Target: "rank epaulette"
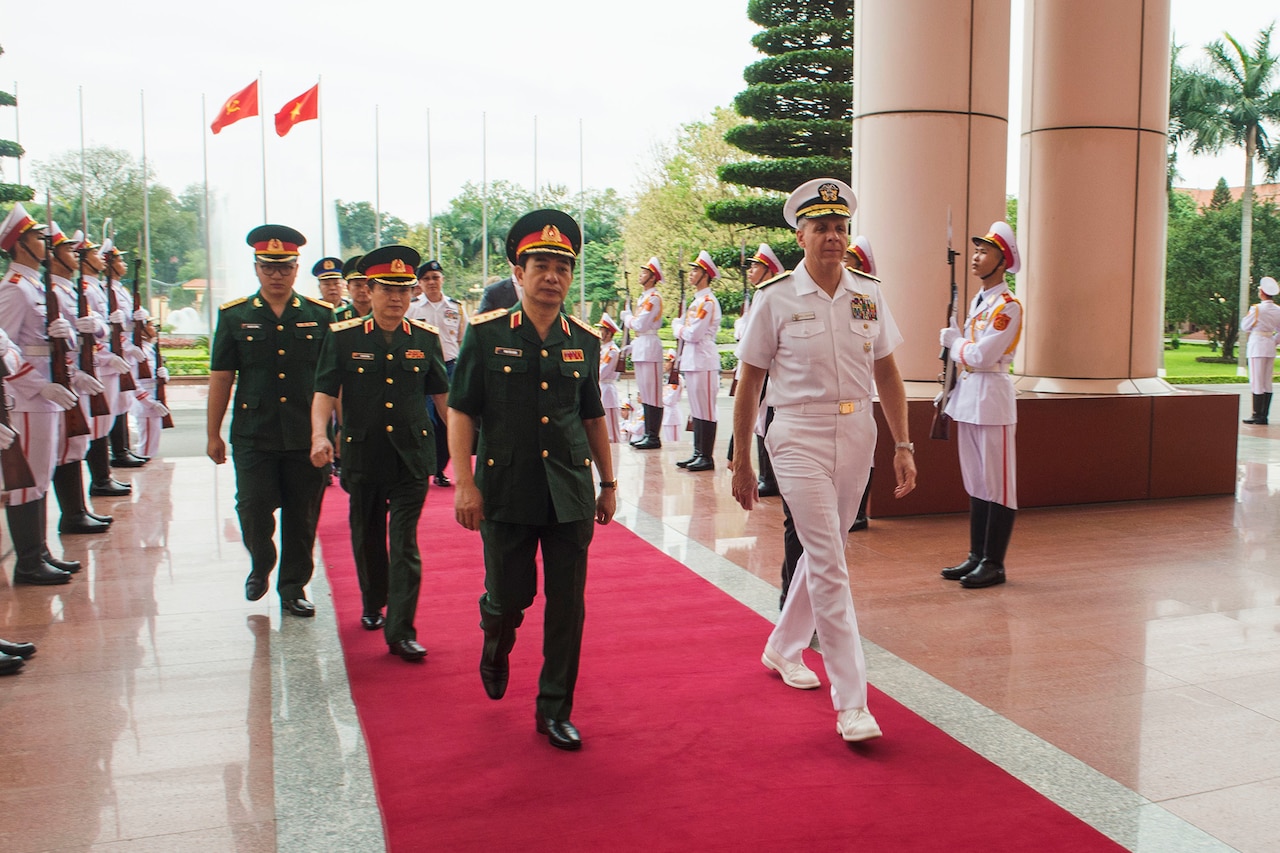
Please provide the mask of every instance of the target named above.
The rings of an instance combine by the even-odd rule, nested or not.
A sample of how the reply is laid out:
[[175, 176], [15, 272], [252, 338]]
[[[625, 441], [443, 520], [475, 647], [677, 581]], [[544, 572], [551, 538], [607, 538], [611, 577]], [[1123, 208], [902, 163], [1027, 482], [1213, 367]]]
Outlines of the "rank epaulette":
[[598, 339], [602, 339], [602, 334], [597, 329], [575, 316], [570, 315], [569, 320]]
[[419, 328], [437, 335], [440, 334], [439, 329], [432, 325], [427, 323], [424, 320], [408, 318], [407, 320], [410, 324]]
[[321, 306], [331, 311], [334, 310], [335, 306], [320, 299], [303, 294], [304, 298], [311, 303]]
[[1015, 296], [1011, 293], [1007, 291], [1003, 294], [1002, 293], [1003, 298], [1006, 303], [1014, 302], [1018, 301]]
[[852, 270], [851, 268], [850, 272], [857, 276], [864, 278], [880, 283], [882, 279], [859, 270]]
[[496, 309], [476, 315], [471, 318], [471, 325], [477, 325], [501, 317], [505, 316], [509, 313], [509, 309], [504, 308]]
[[784, 270], [784, 271], [775, 276], [764, 281], [757, 285], [756, 289], [759, 290], [777, 282], [786, 279], [792, 275], [792, 271], [788, 271]]
[[329, 325], [330, 332], [335, 332], [342, 331], [349, 328], [353, 328], [361, 324], [363, 318], [356, 317], [341, 321], [334, 322]]
[[244, 303], [248, 301], [248, 297], [246, 296], [232, 300], [221, 305], [220, 310], [224, 310]]

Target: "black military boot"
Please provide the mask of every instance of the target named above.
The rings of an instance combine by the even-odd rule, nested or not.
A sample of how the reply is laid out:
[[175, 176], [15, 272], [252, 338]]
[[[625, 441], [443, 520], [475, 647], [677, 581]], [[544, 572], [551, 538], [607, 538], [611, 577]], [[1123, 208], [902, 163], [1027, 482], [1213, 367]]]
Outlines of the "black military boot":
[[1269, 421], [1269, 410], [1273, 395], [1271, 391], [1262, 395], [1262, 399], [1256, 416], [1258, 419], [1256, 422], [1261, 425], [1268, 425]]
[[52, 480], [61, 512], [61, 516], [58, 529], [60, 533], [69, 534], [92, 533], [106, 533], [110, 526], [110, 522], [101, 521], [91, 515], [86, 509], [82, 468], [79, 460], [56, 467], [53, 473]]
[[701, 425], [702, 429], [700, 435], [695, 432], [695, 438], [698, 455], [696, 459], [690, 461], [686, 466], [687, 471], [703, 471], [714, 470], [715, 466], [714, 459], [714, 446], [717, 429], [717, 421], [702, 420]]
[[[38, 507], [37, 516], [37, 521], [41, 544], [41, 559], [47, 564], [57, 569], [73, 574], [79, 572], [82, 567], [80, 561], [59, 559], [54, 558], [49, 548], [47, 540], [47, 495], [34, 502]], [[112, 518], [108, 515], [104, 520], [111, 522]], [[98, 518], [94, 516], [90, 513], [91, 517]]]
[[970, 548], [966, 560], [954, 566], [945, 568], [941, 571], [941, 577], [950, 580], [960, 580], [978, 567], [985, 552], [989, 512], [991, 503], [970, 497]]
[[43, 538], [43, 530], [40, 526], [38, 501], [6, 507], [5, 510], [15, 553], [15, 565], [13, 582], [17, 584], [52, 585], [68, 583], [72, 579], [70, 574], [45, 563], [41, 558], [41, 545]]
[[523, 613], [497, 615], [486, 611], [484, 604], [486, 597], [482, 597], [480, 606], [481, 618], [480, 626], [485, 634], [479, 670], [483, 686], [490, 699], [498, 700], [504, 696], [509, 677], [509, 655], [516, 641], [516, 630], [523, 622]]
[[138, 456], [129, 449], [128, 442], [128, 413], [117, 416], [110, 432], [111, 458], [110, 463], [112, 467], [132, 468], [141, 467], [150, 459]]
[[90, 442], [86, 460], [91, 473], [90, 495], [108, 497], [122, 497], [131, 494], [131, 486], [113, 479], [108, 459], [107, 437], [103, 437]]
[[990, 502], [984, 555], [978, 567], [961, 579], [961, 585], [967, 588], [982, 588], [1005, 583], [1006, 577], [1004, 562], [1016, 515], [1016, 510], [994, 502]]
[[758, 462], [758, 477], [757, 488], [759, 497], [778, 496], [780, 492], [775, 478], [770, 456], [765, 445], [765, 438], [761, 436], [756, 436], [756, 442]]
[[693, 455], [688, 459], [676, 462], [676, 465], [681, 468], [687, 468], [701, 457], [702, 444], [700, 439], [703, 421], [696, 418], [692, 418], [693, 436]]
[[631, 445], [639, 450], [660, 449], [662, 445], [660, 438], [660, 434], [664, 408], [643, 404], [645, 435], [638, 441]]
[[1242, 423], [1249, 424], [1265, 424], [1266, 422], [1261, 412], [1262, 403], [1266, 395], [1258, 394], [1252, 394], [1252, 406], [1253, 410], [1251, 418], [1242, 419]]

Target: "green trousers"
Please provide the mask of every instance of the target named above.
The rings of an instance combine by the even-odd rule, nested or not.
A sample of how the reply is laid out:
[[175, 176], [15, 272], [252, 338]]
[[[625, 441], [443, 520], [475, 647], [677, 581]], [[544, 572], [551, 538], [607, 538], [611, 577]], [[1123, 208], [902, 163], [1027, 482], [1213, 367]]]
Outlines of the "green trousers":
[[236, 477], [236, 507], [244, 544], [251, 556], [251, 574], [266, 579], [276, 564], [277, 554], [275, 543], [275, 510], [280, 509], [281, 546], [277, 590], [282, 600], [303, 598], [314, 569], [313, 552], [317, 525], [327, 479], [327, 471], [312, 466], [308, 450], [286, 451], [263, 451], [233, 445], [232, 454]]
[[587, 552], [594, 533], [594, 519], [535, 526], [488, 521], [480, 522], [484, 548], [486, 593], [479, 604], [483, 613], [497, 617], [521, 613], [533, 603], [537, 587], [535, 553], [541, 547], [543, 570], [544, 616], [543, 665], [539, 680], [537, 711], [545, 717], [560, 720], [570, 719], [578, 670], [585, 611], [584, 597], [587, 567]]

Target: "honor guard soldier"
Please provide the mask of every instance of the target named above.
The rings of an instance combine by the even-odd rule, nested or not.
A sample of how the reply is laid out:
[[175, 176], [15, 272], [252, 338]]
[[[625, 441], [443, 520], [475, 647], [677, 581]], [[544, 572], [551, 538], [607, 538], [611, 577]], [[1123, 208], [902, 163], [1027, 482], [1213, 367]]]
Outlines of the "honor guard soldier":
[[[417, 282], [422, 290], [422, 297], [411, 306], [407, 317], [423, 321], [439, 330], [447, 375], [452, 378], [467, 319], [466, 311], [461, 304], [443, 293], [443, 269], [437, 260], [428, 260], [417, 269]], [[448, 457], [447, 432], [447, 410], [436, 409], [433, 398], [428, 398], [427, 406], [432, 418], [436, 439], [436, 469], [433, 483], [441, 487], [448, 487], [452, 484], [445, 473]]]
[[[50, 336], [46, 326], [45, 293], [40, 269], [47, 256], [46, 227], [35, 220], [18, 202], [0, 224], [0, 247], [11, 261], [0, 287], [0, 328], [14, 347], [4, 357], [9, 374], [4, 383], [6, 402], [11, 401], [9, 414], [12, 427], [18, 433], [35, 485], [17, 490], [5, 484], [3, 501], [15, 557], [14, 584], [55, 585], [69, 582], [72, 574], [81, 570], [80, 562], [54, 559], [47, 543], [47, 493], [63, 439], [67, 411], [79, 404], [76, 392], [52, 381]], [[55, 323], [70, 327], [66, 320]]]
[[[149, 459], [151, 455], [135, 453], [130, 446], [129, 413], [137, 408], [138, 398], [136, 392], [142, 382], [152, 381], [141, 376], [140, 365], [149, 359], [144, 348], [133, 344], [135, 324], [141, 324], [145, 330], [138, 335], [139, 339], [150, 333], [149, 313], [141, 307], [134, 308], [133, 294], [122, 284], [129, 270], [123, 252], [117, 247], [112, 239], [106, 239], [100, 250], [105, 263], [106, 281], [103, 286], [105, 292], [109, 286], [114, 293], [115, 309], [108, 317], [112, 336], [119, 329], [121, 355], [127, 361], [134, 390], [130, 392], [122, 378], [122, 402], [128, 405], [116, 418], [110, 433], [112, 467], [142, 467]], [[147, 415], [162, 418], [168, 415], [168, 410], [151, 396], [151, 400], [145, 407], [148, 411]], [[158, 448], [158, 440], [152, 444], [154, 453]], [[167, 369], [161, 369], [167, 382]], [[154, 370], [149, 368], [150, 375], [154, 378]], [[139, 425], [140, 436], [144, 429]]]
[[1275, 304], [1274, 299], [1280, 292], [1280, 286], [1274, 278], [1268, 276], [1261, 279], [1258, 293], [1260, 301], [1251, 308], [1241, 324], [1241, 330], [1249, 333], [1247, 352], [1253, 408], [1252, 417], [1242, 421], [1247, 424], [1268, 425], [1269, 413], [1273, 390], [1273, 376], [1276, 351], [1276, 336], [1280, 328], [1280, 307]]
[[410, 247], [395, 245], [377, 249], [362, 257], [359, 268], [371, 285], [372, 310], [370, 316], [333, 323], [321, 350], [311, 414], [311, 462], [325, 469], [334, 457], [327, 430], [340, 397], [344, 410], [342, 482], [350, 496], [349, 521], [363, 604], [362, 626], [368, 630], [383, 628], [389, 651], [407, 661], [420, 661], [428, 652], [417, 641], [415, 622], [421, 577], [417, 527], [432, 472], [436, 470], [435, 439], [425, 400], [432, 395], [444, 411], [448, 386], [438, 329], [422, 321], [405, 318], [414, 285], [419, 254]]
[[371, 304], [371, 292], [366, 278], [359, 270], [360, 254], [346, 260], [343, 264], [342, 275], [347, 287], [349, 300], [345, 305], [334, 309], [333, 320], [338, 322], [355, 317], [366, 317], [372, 309]]
[[[758, 467], [758, 493], [760, 497], [777, 496], [779, 492], [764, 438], [773, 416], [771, 408], [766, 407], [764, 417], [758, 425], [755, 437]], [[746, 278], [751, 288], [757, 289], [769, 280], [786, 270], [768, 243], [760, 243], [757, 252], [747, 261]], [[742, 314], [734, 321], [734, 342], [740, 341], [748, 320], [749, 300], [744, 300]], [[740, 377], [741, 364], [735, 368], [735, 380]], [[730, 461], [732, 461], [733, 437], [730, 442]], [[766, 376], [765, 389], [768, 381]]]
[[238, 513], [243, 541], [253, 562], [245, 584], [246, 599], [256, 601], [267, 592], [269, 576], [277, 561], [274, 512], [281, 509], [281, 541], [277, 588], [284, 610], [302, 618], [315, 615], [305, 589], [312, 577], [314, 540], [327, 474], [310, 463], [311, 403], [318, 354], [333, 314], [327, 303], [299, 294], [293, 289], [298, 270], [298, 253], [306, 238], [291, 227], [272, 224], [250, 230], [245, 241], [253, 248], [259, 291], [222, 305], [212, 348], [207, 425], [208, 456], [218, 465], [226, 462], [226, 447], [220, 433], [234, 382], [235, 396], [231, 427], [232, 456], [236, 474]]
[[[866, 671], [850, 587], [845, 545], [871, 465], [876, 438], [871, 396], [878, 389], [882, 412], [896, 443], [894, 461], [898, 497], [915, 488], [914, 446], [907, 440], [907, 397], [892, 353], [903, 341], [875, 280], [843, 268], [850, 215], [856, 203], [852, 190], [841, 181], [825, 178], [806, 183], [791, 194], [783, 208], [805, 257], [795, 270], [764, 285], [757, 293], [738, 353], [743, 368], [734, 409], [734, 437], [744, 446], [756, 423], [760, 392], [767, 372], [770, 380], [766, 397], [776, 414], [766, 437], [782, 496], [794, 509], [795, 526], [804, 549], [780, 617], [764, 648], [762, 663], [780, 674], [784, 684], [801, 690], [820, 687], [818, 676], [804, 664], [802, 656], [816, 628], [830, 682], [838, 733], [847, 742], [879, 737], [882, 731], [868, 709]], [[748, 452], [734, 455], [732, 493], [743, 507], [750, 510], [757, 501], [757, 483]]]
[[338, 311], [348, 303], [345, 297], [345, 282], [343, 276], [343, 263], [341, 259], [333, 257], [323, 257], [313, 265], [311, 272], [317, 281], [317, 285], [321, 300], [329, 304], [334, 311]]
[[606, 312], [598, 323], [601, 339], [599, 377], [606, 424], [610, 443], [621, 442], [622, 434], [620, 423], [620, 401], [617, 388], [617, 380], [622, 358], [621, 351], [614, 341], [618, 328]]
[[662, 446], [660, 437], [663, 418], [663, 398], [664, 346], [657, 333], [663, 322], [663, 301], [657, 287], [662, 280], [662, 269], [659, 260], [655, 255], [640, 270], [639, 279], [642, 292], [634, 314], [624, 311], [620, 319], [634, 333], [630, 354], [635, 370], [637, 392], [643, 407], [645, 432], [644, 436], [630, 444], [638, 450], [658, 449]]
[[690, 284], [696, 291], [683, 319], [672, 323], [676, 338], [682, 343], [679, 368], [683, 384], [687, 391], [693, 424], [694, 441], [693, 456], [675, 464], [691, 472], [715, 469], [713, 455], [717, 426], [716, 400], [719, 390], [720, 360], [716, 340], [722, 317], [720, 305], [711, 288], [711, 282], [721, 275], [711, 256], [704, 249], [691, 265]]
[[[570, 719], [581, 651], [588, 549], [595, 523], [608, 524], [616, 508], [614, 475], [598, 380], [599, 336], [586, 323], [562, 313], [582, 238], [574, 218], [555, 210], [537, 210], [516, 221], [507, 238], [507, 254], [522, 292], [520, 306], [477, 315], [465, 335], [450, 393], [450, 448], [456, 479], [455, 508], [458, 522], [468, 529], [481, 531], [484, 547], [486, 593], [479, 600], [484, 639], [480, 667], [482, 684], [492, 700], [503, 697], [508, 683], [509, 656], [526, 608], [533, 604], [537, 587], [536, 551], [541, 547], [544, 600], [543, 664], [536, 706], [536, 727], [556, 749], [579, 750], [582, 738]], [[476, 470], [473, 476], [472, 455], [476, 417], [481, 419]], [[593, 462], [601, 476], [598, 496], [592, 482]]]
[[953, 321], [940, 332], [940, 341], [958, 367], [958, 377], [944, 412], [957, 423], [958, 452], [964, 488], [970, 497], [970, 547], [968, 557], [959, 564], [943, 569], [941, 575], [968, 588], [983, 588], [1006, 582], [1004, 562], [1017, 511], [1015, 434], [1017, 421], [1015, 391], [1009, 371], [1022, 332], [1022, 306], [1005, 284], [1005, 273], [1017, 273], [1021, 265], [1015, 235], [1007, 222], [995, 222], [986, 235], [972, 238], [971, 274], [982, 282], [982, 290], [972, 299], [963, 331]]

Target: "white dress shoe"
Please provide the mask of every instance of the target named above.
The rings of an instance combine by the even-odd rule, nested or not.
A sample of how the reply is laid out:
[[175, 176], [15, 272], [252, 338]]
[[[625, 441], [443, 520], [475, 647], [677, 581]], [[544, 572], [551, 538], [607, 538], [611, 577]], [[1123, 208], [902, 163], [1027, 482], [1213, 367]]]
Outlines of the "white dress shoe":
[[845, 741], [852, 742], [862, 741], [880, 737], [882, 732], [876, 720], [866, 708], [846, 709], [838, 713], [837, 724], [837, 731]]
[[798, 689], [815, 689], [821, 685], [818, 676], [802, 662], [794, 663], [786, 660], [767, 643], [761, 660], [766, 667], [779, 673], [784, 683]]

